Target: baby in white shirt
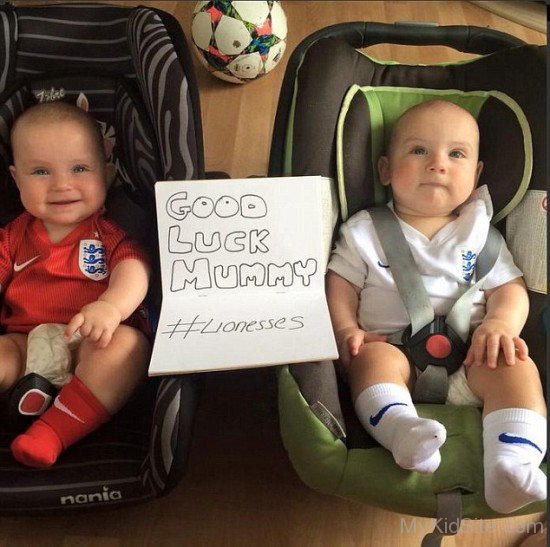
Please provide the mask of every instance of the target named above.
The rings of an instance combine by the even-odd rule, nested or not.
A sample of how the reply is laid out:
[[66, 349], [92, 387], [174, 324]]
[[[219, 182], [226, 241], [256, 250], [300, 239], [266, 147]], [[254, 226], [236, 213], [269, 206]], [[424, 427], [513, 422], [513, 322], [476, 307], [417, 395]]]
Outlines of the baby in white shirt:
[[[486, 242], [492, 208], [486, 187], [476, 188], [483, 165], [478, 159], [479, 132], [476, 120], [464, 109], [451, 102], [436, 100], [422, 103], [406, 111], [395, 125], [386, 155], [379, 159], [378, 167], [382, 184], [391, 186], [394, 201], [388, 205], [397, 217], [409, 245], [436, 314], [445, 315], [471, 279], [473, 261]], [[342, 367], [349, 383], [356, 412], [362, 424], [375, 439], [391, 451], [397, 464], [404, 468], [425, 473], [434, 473], [441, 461], [439, 448], [446, 441], [446, 429], [439, 422], [418, 417], [410, 395], [416, 377], [415, 370], [403, 350], [387, 342], [387, 335], [403, 329], [409, 322], [369, 214], [362, 210], [342, 225], [340, 238], [332, 255], [327, 276], [327, 297]], [[546, 477], [539, 467], [546, 450], [546, 407], [537, 367], [529, 357], [526, 344], [519, 336], [528, 315], [528, 298], [524, 282], [507, 249], [503, 246], [497, 261], [473, 305], [471, 343], [462, 368], [451, 379], [448, 402], [483, 405], [485, 492], [487, 504], [497, 512], [512, 512], [534, 501], [546, 498]]]

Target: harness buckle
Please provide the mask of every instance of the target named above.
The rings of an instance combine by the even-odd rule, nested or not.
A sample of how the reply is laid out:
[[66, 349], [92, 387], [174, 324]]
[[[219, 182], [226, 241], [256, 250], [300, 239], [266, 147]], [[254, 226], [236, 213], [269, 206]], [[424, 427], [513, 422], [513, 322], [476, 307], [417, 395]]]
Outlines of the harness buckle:
[[402, 336], [402, 344], [406, 349], [412, 361], [417, 368], [423, 371], [430, 365], [445, 367], [449, 376], [460, 368], [467, 354], [468, 346], [445, 321], [445, 316], [436, 315], [433, 321], [424, 327], [413, 336], [411, 336], [411, 326], [407, 327]]

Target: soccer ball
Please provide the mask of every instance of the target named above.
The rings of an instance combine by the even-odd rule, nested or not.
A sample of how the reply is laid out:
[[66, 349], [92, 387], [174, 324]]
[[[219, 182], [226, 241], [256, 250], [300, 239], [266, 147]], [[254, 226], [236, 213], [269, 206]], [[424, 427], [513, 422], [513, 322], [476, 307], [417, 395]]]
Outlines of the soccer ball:
[[217, 77], [233, 83], [243, 83], [259, 77], [271, 71], [281, 59], [285, 50], [287, 30], [286, 16], [279, 1], [247, 1], [211, 0], [198, 2], [194, 11], [192, 23], [192, 38], [198, 57], [207, 70]]

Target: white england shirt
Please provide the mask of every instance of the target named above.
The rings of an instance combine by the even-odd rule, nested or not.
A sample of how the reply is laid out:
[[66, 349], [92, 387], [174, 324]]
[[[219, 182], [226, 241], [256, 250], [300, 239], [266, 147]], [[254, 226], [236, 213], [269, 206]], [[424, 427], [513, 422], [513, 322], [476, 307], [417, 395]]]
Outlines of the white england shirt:
[[[485, 243], [493, 210], [488, 188], [484, 185], [477, 189], [466, 203], [461, 206], [456, 219], [443, 227], [430, 239], [402, 220], [398, 219], [421, 275], [436, 315], [446, 315], [456, 300], [475, 279], [474, 269], [477, 256]], [[339, 238], [327, 267], [361, 289], [358, 316], [361, 329], [378, 334], [388, 334], [402, 330], [410, 323], [408, 315], [400, 297], [369, 213], [361, 210], [341, 225]], [[503, 245], [496, 263], [486, 278], [484, 289], [494, 288], [523, 275], [515, 265], [510, 251]], [[485, 295], [481, 289], [474, 299], [471, 320], [472, 328], [480, 323], [485, 313]], [[393, 202], [386, 204], [393, 212]]]

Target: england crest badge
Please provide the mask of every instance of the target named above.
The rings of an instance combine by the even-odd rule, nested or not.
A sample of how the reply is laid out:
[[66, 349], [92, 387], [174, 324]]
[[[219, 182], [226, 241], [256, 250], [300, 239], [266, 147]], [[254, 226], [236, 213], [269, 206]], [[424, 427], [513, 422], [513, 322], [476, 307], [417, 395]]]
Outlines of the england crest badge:
[[98, 281], [104, 279], [108, 276], [107, 259], [104, 245], [102, 241], [98, 240], [81, 240], [79, 250], [79, 267], [83, 274], [90, 279]]
[[477, 254], [470, 250], [465, 250], [461, 249], [459, 251], [461, 259], [461, 271], [463, 280], [467, 282], [472, 282], [475, 273], [475, 269]]

